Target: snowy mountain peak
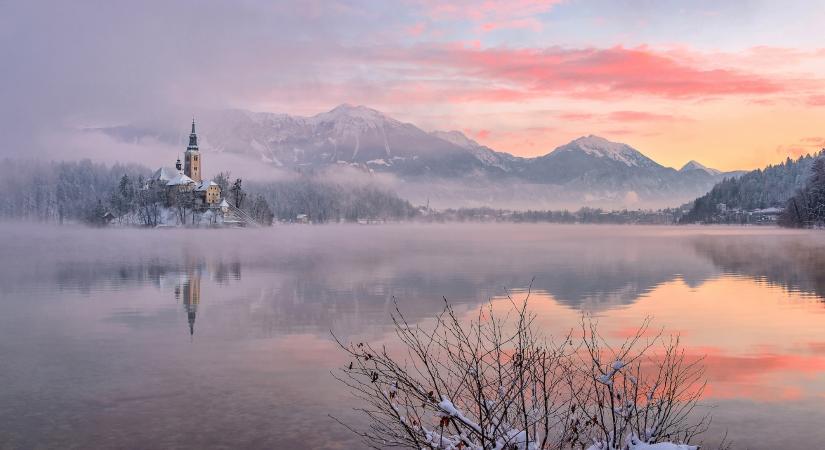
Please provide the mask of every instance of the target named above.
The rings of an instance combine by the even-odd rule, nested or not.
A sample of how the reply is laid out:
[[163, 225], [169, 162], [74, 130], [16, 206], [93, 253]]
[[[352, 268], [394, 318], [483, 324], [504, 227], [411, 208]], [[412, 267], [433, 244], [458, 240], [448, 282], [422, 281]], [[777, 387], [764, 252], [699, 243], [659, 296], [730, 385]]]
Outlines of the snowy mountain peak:
[[705, 172], [711, 175], [718, 175], [723, 173], [717, 169], [709, 168], [694, 160], [691, 160], [683, 166], [680, 170], [680, 172], [685, 172], [693, 170], [700, 170]]
[[430, 133], [432, 135], [446, 141], [465, 149], [473, 149], [481, 146], [477, 142], [469, 138], [461, 132], [456, 130], [450, 131], [434, 131]]
[[327, 122], [358, 122], [375, 127], [385, 124], [400, 124], [400, 122], [394, 119], [389, 117], [377, 110], [361, 105], [354, 106], [350, 104], [344, 103], [327, 112], [318, 114], [312, 117], [311, 120], [316, 123]]
[[595, 157], [606, 158], [621, 162], [629, 166], [642, 166], [659, 165], [640, 152], [626, 144], [610, 141], [597, 135], [591, 135], [580, 137], [563, 146], [557, 148], [553, 153], [560, 152], [582, 152]]

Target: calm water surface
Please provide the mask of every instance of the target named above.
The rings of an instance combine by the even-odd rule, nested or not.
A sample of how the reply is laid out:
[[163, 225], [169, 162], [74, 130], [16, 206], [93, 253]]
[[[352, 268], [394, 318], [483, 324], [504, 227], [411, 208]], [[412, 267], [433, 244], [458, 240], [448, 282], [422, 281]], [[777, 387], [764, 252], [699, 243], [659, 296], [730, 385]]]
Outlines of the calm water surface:
[[577, 323], [583, 311], [598, 316], [604, 335], [619, 340], [650, 315], [655, 325], [680, 334], [691, 355], [705, 355], [709, 384], [705, 402], [715, 406], [709, 444], [725, 431], [738, 448], [769, 449], [823, 448], [825, 433], [825, 233], [754, 228], [694, 228], [525, 225], [282, 226], [267, 230], [96, 230], [0, 224], [0, 448], [121, 449], [324, 448], [340, 450], [363, 447], [328, 415], [356, 421], [350, 399], [329, 373], [347, 362], [331, 343], [330, 330], [346, 340], [390, 340], [389, 313], [394, 297], [412, 321], [426, 321], [441, 309], [443, 295], [468, 312], [488, 299], [500, 299], [509, 289], [518, 294], [534, 279], [532, 303], [546, 332], [559, 334]]

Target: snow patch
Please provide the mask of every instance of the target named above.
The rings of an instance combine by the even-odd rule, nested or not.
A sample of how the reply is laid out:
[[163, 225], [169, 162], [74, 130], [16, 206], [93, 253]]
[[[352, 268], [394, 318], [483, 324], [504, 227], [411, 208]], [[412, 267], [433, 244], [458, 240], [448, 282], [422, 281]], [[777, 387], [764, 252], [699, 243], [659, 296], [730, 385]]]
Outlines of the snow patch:
[[578, 151], [593, 156], [612, 159], [623, 163], [629, 166], [646, 166], [656, 163], [651, 160], [638, 151], [626, 144], [613, 142], [598, 136], [592, 135], [579, 138], [569, 143], [554, 150], [554, 152], [571, 152]]

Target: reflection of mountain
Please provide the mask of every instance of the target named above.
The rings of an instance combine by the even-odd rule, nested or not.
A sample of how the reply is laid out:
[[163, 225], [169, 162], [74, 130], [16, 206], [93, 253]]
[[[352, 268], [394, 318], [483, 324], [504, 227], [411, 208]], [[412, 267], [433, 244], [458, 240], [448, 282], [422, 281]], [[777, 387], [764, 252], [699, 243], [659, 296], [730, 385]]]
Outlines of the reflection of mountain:
[[781, 235], [766, 239], [755, 236], [721, 236], [694, 241], [693, 245], [697, 252], [711, 261], [724, 272], [751, 277], [757, 280], [763, 280], [787, 290], [815, 295], [821, 299], [825, 297], [825, 246], [821, 240], [815, 242], [810, 235]]
[[[189, 322], [197, 318], [199, 329], [276, 334], [288, 331], [326, 332], [330, 329], [358, 331], [368, 325], [385, 325], [395, 297], [411, 320], [430, 317], [442, 308], [444, 296], [454, 303], [474, 306], [509, 289], [523, 289], [533, 280], [533, 291], [547, 293], [552, 299], [573, 309], [599, 311], [628, 305], [663, 284], [679, 278], [694, 287], [724, 271], [764, 279], [788, 288], [825, 296], [825, 280], [818, 270], [825, 263], [821, 245], [813, 245], [808, 234], [778, 234], [768, 230], [715, 233], [693, 228], [652, 227], [489, 225], [436, 226], [407, 225], [379, 227], [338, 226], [318, 227], [280, 227], [268, 230], [245, 230], [243, 235], [210, 233], [209, 245], [180, 244], [189, 234], [186, 230], [152, 234], [160, 250], [146, 251], [143, 231], [123, 230], [95, 236], [96, 252], [58, 253], [44, 265], [38, 254], [17, 255], [17, 264], [0, 275], [1, 288], [77, 290], [82, 293], [100, 290], [137, 291], [140, 287], [155, 286], [166, 294], [177, 288]], [[149, 326], [149, 319], [175, 320], [164, 311], [117, 311], [111, 320], [137, 327]], [[208, 298], [213, 315], [201, 316], [200, 297]], [[64, 244], [45, 241], [43, 249]], [[104, 260], [96, 254], [116, 255]], [[108, 251], [115, 241], [121, 247]]]
[[[557, 236], [535, 236], [526, 240], [477, 239], [472, 246], [463, 238], [449, 234], [434, 240], [426, 228], [400, 248], [398, 243], [376, 243], [363, 249], [339, 244], [336, 248], [315, 249], [277, 261], [246, 267], [245, 293], [238, 292], [233, 303], [234, 322], [251, 323], [250, 328], [268, 333], [363, 329], [367, 325], [386, 325], [394, 297], [411, 320], [430, 317], [443, 307], [442, 295], [454, 303], [474, 306], [491, 297], [505, 294], [505, 288], [518, 289], [525, 288], [534, 277], [533, 290], [547, 293], [557, 301], [575, 309], [597, 311], [630, 304], [658, 286], [678, 278], [700, 282], [718, 274], [710, 261], [695, 256], [685, 240], [661, 236], [610, 236], [614, 229], [593, 227], [586, 229], [549, 229], [562, 232]], [[383, 251], [375, 252], [370, 247], [381, 247]], [[523, 228], [529, 234], [538, 229]], [[606, 235], [598, 236], [599, 230], [607, 231]], [[282, 276], [273, 279], [273, 272]]]

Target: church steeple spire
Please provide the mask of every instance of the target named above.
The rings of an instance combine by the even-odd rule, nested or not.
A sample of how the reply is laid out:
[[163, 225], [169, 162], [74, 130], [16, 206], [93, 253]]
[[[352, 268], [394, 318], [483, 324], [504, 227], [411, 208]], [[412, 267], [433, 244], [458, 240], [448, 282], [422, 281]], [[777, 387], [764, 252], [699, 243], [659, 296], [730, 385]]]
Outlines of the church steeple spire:
[[189, 138], [189, 144], [187, 148], [187, 150], [192, 150], [196, 151], [198, 150], [198, 146], [196, 130], [196, 126], [194, 117], [193, 116], [191, 131]]

